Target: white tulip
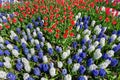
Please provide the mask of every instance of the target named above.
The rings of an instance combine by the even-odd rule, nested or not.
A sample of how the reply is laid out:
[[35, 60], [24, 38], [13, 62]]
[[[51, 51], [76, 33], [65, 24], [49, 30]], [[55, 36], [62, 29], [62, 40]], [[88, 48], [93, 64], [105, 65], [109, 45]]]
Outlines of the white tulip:
[[14, 50], [13, 48], [12, 53], [15, 57], [18, 57], [20, 53], [15, 49]]
[[70, 74], [66, 74], [68, 75], [65, 75], [64, 80], [72, 80], [72, 78]]
[[75, 63], [72, 70], [73, 71], [75, 72], [76, 71], [79, 69], [80, 65], [79, 63]]
[[11, 35], [10, 36], [11, 39], [14, 39], [15, 36], [17, 36], [15, 32], [14, 31], [10, 31]]
[[102, 11], [105, 11], [105, 7], [103, 5], [102, 7]]
[[62, 68], [63, 67], [63, 63], [60, 61], [57, 62], [58, 68]]
[[93, 64], [89, 66], [89, 71], [96, 70], [94, 69], [98, 68], [98, 66], [94, 64]]
[[0, 78], [2, 79], [6, 79], [7, 77], [7, 73], [3, 71], [0, 71]]
[[115, 56], [114, 55], [114, 51], [112, 50], [110, 50], [107, 52], [108, 56], [109, 57]]
[[23, 78], [25, 80], [26, 80], [31, 76], [27, 73], [24, 73]]
[[43, 58], [42, 58], [44, 63], [47, 63], [48, 61], [48, 60], [47, 56], [43, 56]]
[[13, 48], [12, 44], [8, 44], [7, 47], [9, 50], [12, 50]]
[[56, 70], [53, 66], [52, 68], [50, 68], [49, 72], [52, 78], [53, 77], [56, 75]]

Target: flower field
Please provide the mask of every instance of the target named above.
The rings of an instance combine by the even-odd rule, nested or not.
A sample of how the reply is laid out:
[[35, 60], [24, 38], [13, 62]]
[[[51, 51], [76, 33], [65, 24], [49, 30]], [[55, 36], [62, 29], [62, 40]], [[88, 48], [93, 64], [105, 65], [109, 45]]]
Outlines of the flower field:
[[0, 0], [0, 80], [120, 80], [120, 0]]

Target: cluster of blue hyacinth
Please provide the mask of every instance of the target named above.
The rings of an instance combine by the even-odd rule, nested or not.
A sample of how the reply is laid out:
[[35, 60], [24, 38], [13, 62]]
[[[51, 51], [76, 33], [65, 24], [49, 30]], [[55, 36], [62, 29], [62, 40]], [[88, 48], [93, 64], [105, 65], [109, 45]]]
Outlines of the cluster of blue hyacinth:
[[106, 27], [102, 27], [101, 25], [95, 25], [95, 21], [94, 20], [90, 22], [90, 16], [87, 16], [81, 17], [81, 13], [78, 13], [75, 20], [76, 24], [76, 31], [78, 32], [74, 38], [73, 44], [72, 42], [64, 52], [63, 49], [64, 46], [60, 46], [53, 44], [51, 44], [50, 39], [48, 42], [45, 38], [45, 34], [42, 33], [39, 27], [33, 27], [38, 25], [43, 26], [44, 21], [39, 18], [41, 17], [38, 17], [35, 21], [33, 18], [32, 22], [27, 25], [26, 29], [18, 28], [14, 31], [11, 30], [8, 37], [5, 38], [1, 36], [0, 39], [0, 59], [1, 57], [0, 64], [0, 78], [4, 79], [15, 80], [21, 79], [24, 80], [34, 80], [38, 79], [45, 80], [55, 79], [55, 80], [59, 79], [63, 80], [88, 80], [90, 76], [96, 77], [99, 76], [103, 77], [107, 75], [106, 69], [110, 66], [114, 67], [118, 65], [118, 60], [114, 57], [120, 49], [120, 31], [113, 31], [113, 32], [110, 37], [105, 33], [107, 29]]

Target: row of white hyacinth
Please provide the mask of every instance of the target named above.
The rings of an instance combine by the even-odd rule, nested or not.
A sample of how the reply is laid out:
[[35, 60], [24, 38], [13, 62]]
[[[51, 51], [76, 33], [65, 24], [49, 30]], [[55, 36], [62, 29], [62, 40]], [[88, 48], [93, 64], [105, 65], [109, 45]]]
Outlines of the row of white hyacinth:
[[[0, 53], [1, 57], [0, 58], [4, 60], [3, 65], [4, 63], [4, 68], [7, 68], [8, 70], [13, 69], [13, 71], [17, 71], [16, 69], [12, 68], [14, 66], [19, 63], [24, 67], [18, 66], [17, 67], [18, 70], [17, 74], [21, 74], [21, 70], [24, 70], [25, 73], [22, 73], [23, 79], [26, 80], [34, 80], [37, 78], [32, 76], [33, 74], [42, 80], [48, 80], [53, 78], [53, 80], [55, 76], [60, 76], [61, 79], [68, 80], [72, 80], [76, 79], [74, 75], [75, 73], [78, 77], [77, 80], [88, 80], [88, 76], [92, 76], [93, 75], [94, 77], [101, 76], [105, 76], [105, 72], [108, 67], [113, 61], [112, 60], [116, 58], [114, 56], [116, 52], [114, 50], [115, 46], [119, 51], [119, 46], [120, 44], [116, 43], [116, 41], [120, 42], [120, 35], [116, 34], [119, 32], [113, 34], [110, 36], [106, 34], [105, 33], [107, 29], [106, 27], [102, 27], [101, 25], [96, 25], [96, 21], [93, 20], [91, 23], [91, 28], [89, 25], [89, 20], [90, 20], [88, 16], [81, 17], [81, 13], [77, 13], [79, 14], [76, 17], [77, 30], [78, 34], [76, 34], [76, 37], [75, 37], [71, 47], [64, 51], [62, 51], [63, 46], [59, 46], [52, 44], [49, 42], [45, 40], [45, 34], [42, 33], [38, 27], [37, 28], [33, 27], [31, 29], [27, 28], [24, 30], [19, 29], [21, 28], [17, 28], [16, 31], [10, 31], [10, 35], [8, 38], [0, 37]], [[17, 73], [12, 74], [4, 70], [0, 70], [0, 78], [5, 79], [15, 80], [20, 78], [15, 74]], [[111, 49], [105, 51], [109, 58], [105, 59], [102, 59], [102, 58], [103, 54], [103, 49], [109, 44], [107, 43], [111, 37], [112, 41], [111, 43], [110, 41], [111, 47]], [[4, 56], [5, 54], [9, 55], [8, 53], [4, 54], [4, 50], [8, 50], [11, 52], [11, 56]], [[104, 37], [98, 37], [101, 33], [105, 34]], [[117, 64], [117, 60], [114, 61], [116, 62], [112, 65], [114, 66], [118, 65]], [[37, 67], [40, 63], [42, 66], [42, 70], [40, 66], [36, 68], [35, 66], [37, 65]], [[95, 74], [95, 70], [99, 72], [100, 73]], [[92, 62], [88, 60], [89, 58], [94, 61]], [[40, 51], [41, 53], [41, 51], [44, 53], [36, 54]], [[103, 62], [98, 62], [101, 58]], [[77, 52], [73, 52], [72, 50], [77, 50]], [[57, 59], [53, 59], [53, 58], [57, 56]], [[15, 63], [16, 60], [18, 60], [18, 63]], [[69, 66], [68, 70], [66, 66], [67, 65]], [[89, 65], [88, 67], [86, 64], [87, 62]], [[103, 70], [100, 72], [99, 68]], [[47, 76], [47, 77], [43, 75], [44, 74], [48, 75]], [[18, 46], [15, 49], [14, 46]], [[80, 17], [82, 19], [79, 21]], [[28, 26], [32, 26], [32, 24]], [[81, 42], [81, 44], [79, 43], [77, 42]], [[100, 38], [99, 39], [99, 40], [96, 39]], [[77, 45], [80, 44], [80, 46]], [[43, 60], [42, 61], [42, 62], [39, 61]]]

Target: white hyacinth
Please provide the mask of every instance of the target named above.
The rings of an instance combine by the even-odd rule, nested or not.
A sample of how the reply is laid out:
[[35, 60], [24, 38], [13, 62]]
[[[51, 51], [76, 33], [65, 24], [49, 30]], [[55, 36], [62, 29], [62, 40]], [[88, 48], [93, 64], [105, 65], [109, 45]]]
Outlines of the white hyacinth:
[[10, 62], [11, 60], [11, 58], [9, 57], [5, 57], [3, 58], [5, 62]]
[[12, 50], [13, 48], [12, 44], [8, 44], [7, 47], [9, 50]]
[[35, 54], [35, 50], [36, 49], [32, 48], [31, 47], [30, 52], [33, 56]]
[[78, 15], [79, 19], [81, 16], [81, 12], [79, 12]]
[[79, 63], [75, 63], [73, 66], [72, 72], [73, 71], [77, 71], [79, 69], [80, 65]]
[[51, 45], [49, 42], [46, 44], [48, 49], [53, 47]]
[[93, 45], [95, 46], [93, 47], [97, 47], [99, 44], [98, 40], [97, 42], [96, 40]]
[[0, 36], [0, 43], [4, 43], [4, 39]]
[[6, 79], [7, 77], [6, 78], [7, 74], [7, 73], [3, 71], [0, 71], [0, 79]]
[[98, 66], [94, 64], [93, 64], [89, 66], [89, 71], [96, 70], [94, 69], [98, 68]]
[[58, 68], [62, 68], [63, 67], [63, 63], [60, 61], [57, 62]]
[[77, 14], [75, 17], [76, 22], [78, 20], [79, 16]]
[[98, 66], [103, 69], [104, 69], [108, 67], [111, 62], [111, 61], [107, 59], [108, 60], [104, 60], [106, 61], [102, 63]]
[[117, 37], [116, 33], [115, 35], [114, 33], [111, 37], [113, 40], [114, 41]]
[[84, 39], [87, 41], [90, 40], [89, 35], [85, 35]]
[[94, 19], [91, 23], [91, 26], [94, 27], [96, 22]]
[[43, 77], [39, 80], [49, 80], [47, 78]]
[[66, 51], [68, 56], [70, 55], [70, 50], [69, 49]]
[[72, 76], [70, 74], [66, 74], [68, 75], [65, 75], [64, 80], [72, 80]]
[[94, 30], [96, 33], [96, 35], [100, 34], [101, 30], [101, 29], [99, 25], [96, 25], [96, 28], [95, 26]]
[[15, 49], [14, 50], [13, 48], [12, 53], [15, 57], [18, 57], [20, 53]]
[[101, 38], [100, 40], [100, 44], [102, 47], [105, 46], [105, 38]]
[[33, 35], [33, 37], [36, 37], [37, 35], [36, 30], [34, 30]]
[[79, 31], [80, 27], [80, 25], [78, 25], [76, 29], [77, 33]]
[[23, 38], [21, 40], [21, 45], [23, 43], [27, 44], [26, 40]]
[[53, 77], [56, 75], [56, 70], [53, 66], [52, 68], [50, 68], [49, 72], [52, 78]]
[[31, 41], [31, 44], [34, 44], [35, 40], [33, 38]]
[[48, 61], [48, 60], [47, 56], [43, 56], [43, 58], [42, 58], [44, 63], [47, 63]]
[[85, 80], [88, 80], [88, 77], [86, 76], [84, 76]]
[[76, 39], [79, 40], [80, 38], [80, 34], [77, 34]]
[[36, 39], [34, 40], [35, 44], [39, 44], [39, 40]]
[[67, 52], [63, 52], [62, 57], [64, 59], [66, 59], [68, 57], [68, 53]]
[[109, 57], [115, 56], [114, 55], [115, 52], [112, 50], [110, 50], [107, 52], [108, 56]]
[[120, 35], [117, 39], [120, 43]]
[[0, 48], [3, 49], [5, 49], [5, 46], [2, 44], [0, 44]]
[[36, 29], [38, 33], [40, 30], [40, 28], [38, 27]]
[[113, 48], [117, 46], [116, 44], [113, 44], [112, 47]]
[[23, 79], [26, 80], [31, 76], [27, 73], [24, 73], [23, 75]]
[[22, 60], [23, 64], [29, 64], [29, 61], [25, 58], [24, 57], [20, 60]]
[[101, 53], [100, 49], [96, 49], [96, 51], [94, 53], [94, 58], [97, 59], [101, 58], [102, 57], [102, 53]]
[[11, 35], [10, 36], [11, 39], [13, 40], [15, 36], [17, 36], [15, 32], [14, 31], [10, 31]]
[[91, 33], [91, 31], [87, 29], [83, 31], [82, 34], [85, 35], [90, 35]]
[[95, 50], [95, 46], [93, 45], [91, 45], [88, 49], [89, 52], [91, 52]]
[[83, 52], [83, 50], [82, 49], [78, 49], [78, 53], [77, 51], [78, 54]]
[[12, 68], [12, 66], [10, 62], [5, 62], [3, 63], [6, 68]]
[[31, 70], [31, 66], [30, 68], [29, 62], [28, 64], [24, 64], [24, 69], [27, 71], [25, 72], [30, 72]]
[[26, 30], [28, 35], [32, 34], [30, 33], [30, 29], [28, 27], [27, 30]]

